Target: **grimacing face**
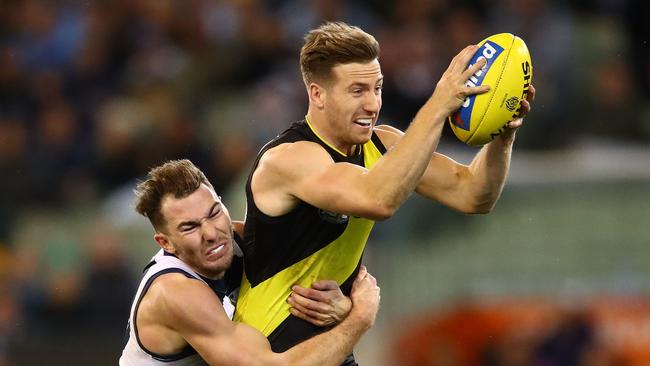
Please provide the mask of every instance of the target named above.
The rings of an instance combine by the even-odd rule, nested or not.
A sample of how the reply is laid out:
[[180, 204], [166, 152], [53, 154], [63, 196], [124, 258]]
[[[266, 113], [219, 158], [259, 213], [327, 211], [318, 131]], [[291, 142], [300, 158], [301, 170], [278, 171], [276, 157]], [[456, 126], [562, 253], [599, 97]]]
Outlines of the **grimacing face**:
[[165, 196], [161, 204], [161, 211], [166, 221], [165, 232], [155, 233], [154, 238], [163, 249], [175, 255], [198, 273], [208, 278], [215, 279], [222, 277], [225, 271], [231, 264], [233, 253], [233, 241], [232, 223], [228, 211], [214, 190], [202, 183], [198, 190], [186, 197], [178, 199], [170, 195]]
[[336, 65], [332, 70], [333, 84], [325, 88], [324, 111], [329, 125], [333, 129], [329, 132], [335, 139], [334, 143], [345, 151], [356, 145], [367, 142], [370, 138], [382, 105], [382, 94], [383, 78], [379, 61], [376, 59], [367, 63], [353, 63]]

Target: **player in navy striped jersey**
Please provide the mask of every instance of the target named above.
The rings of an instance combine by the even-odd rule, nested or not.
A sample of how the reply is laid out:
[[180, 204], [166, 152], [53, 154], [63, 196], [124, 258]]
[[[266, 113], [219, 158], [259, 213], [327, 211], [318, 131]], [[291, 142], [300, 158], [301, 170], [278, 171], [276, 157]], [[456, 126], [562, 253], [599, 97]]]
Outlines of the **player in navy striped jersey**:
[[364, 332], [373, 325], [379, 303], [379, 289], [374, 278], [365, 269], [360, 272], [350, 296], [353, 304], [348, 316], [331, 329], [282, 353], [273, 353], [265, 337], [248, 325], [232, 322], [221, 300], [225, 300], [221, 280], [233, 261], [233, 226], [227, 210], [202, 172], [187, 160], [169, 162], [150, 171], [148, 179], [138, 185], [136, 192], [138, 199], [136, 210], [150, 219], [155, 231], [154, 239], [163, 250], [153, 259], [138, 290], [129, 318], [130, 336], [120, 360], [120, 366], [137, 365], [339, 365]]

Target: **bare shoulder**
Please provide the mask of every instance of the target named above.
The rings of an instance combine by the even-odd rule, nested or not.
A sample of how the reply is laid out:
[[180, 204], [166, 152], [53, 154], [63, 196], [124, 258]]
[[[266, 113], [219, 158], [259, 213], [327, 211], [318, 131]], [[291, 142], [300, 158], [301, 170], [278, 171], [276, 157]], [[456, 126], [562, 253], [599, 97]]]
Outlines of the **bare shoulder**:
[[316, 143], [305, 141], [281, 144], [265, 152], [253, 174], [251, 182], [251, 188], [256, 206], [268, 216], [277, 216], [287, 213], [299, 203], [298, 195], [304, 182], [320, 175], [330, 167], [334, 165], [334, 161], [325, 149]]
[[157, 315], [168, 324], [165, 324], [173, 329], [198, 327], [209, 322], [230, 321], [218, 297], [205, 283], [197, 279], [190, 278], [180, 273], [168, 273], [160, 276], [154, 280], [148, 292], [149, 301], [155, 306]]
[[384, 125], [379, 125], [374, 128], [375, 133], [376, 133], [386, 148], [388, 149], [394, 145], [404, 134], [404, 132], [392, 126], [383, 124]]
[[236, 324], [228, 318], [219, 299], [211, 289], [203, 282], [177, 273], [163, 274], [153, 282], [151, 290], [157, 298], [157, 305], [160, 310], [157, 314], [157, 322], [162, 323], [163, 327], [157, 328], [159, 335], [162, 328], [166, 337], [162, 343], [167, 344], [175, 340], [178, 349], [182, 349], [181, 345], [190, 344], [208, 364], [231, 365], [253, 364], [258, 365], [271, 365], [282, 364], [277, 361], [277, 356], [271, 352], [270, 345], [264, 336], [253, 328], [243, 324]]
[[316, 143], [308, 141], [300, 141], [291, 143], [284, 143], [266, 151], [261, 158], [257, 170], [267, 173], [276, 174], [285, 177], [287, 176], [292, 177], [296, 174], [322, 166], [334, 162], [326, 150]]

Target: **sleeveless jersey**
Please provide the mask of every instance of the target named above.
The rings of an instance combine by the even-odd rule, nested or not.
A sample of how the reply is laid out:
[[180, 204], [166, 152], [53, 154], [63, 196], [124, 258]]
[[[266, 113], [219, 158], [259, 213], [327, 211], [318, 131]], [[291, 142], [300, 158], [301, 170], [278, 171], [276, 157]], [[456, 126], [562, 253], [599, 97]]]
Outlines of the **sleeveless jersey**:
[[313, 282], [324, 279], [337, 280], [344, 294], [349, 295], [360, 264], [363, 250], [375, 221], [326, 211], [302, 201], [289, 213], [276, 217], [267, 216], [256, 207], [252, 196], [251, 179], [262, 155], [268, 150], [281, 144], [302, 141], [310, 141], [318, 144], [327, 151], [335, 162], [345, 162], [371, 168], [386, 150], [374, 131], [369, 141], [357, 147], [357, 152], [351, 156], [346, 156], [321, 139], [309, 125], [308, 120], [295, 123], [260, 150], [246, 185], [247, 209], [242, 249], [244, 253], [244, 272], [235, 314], [235, 321], [241, 321], [258, 329], [268, 338], [274, 351], [281, 352], [302, 341], [327, 330], [327, 328], [315, 326], [290, 314], [287, 299], [294, 283], [309, 288]]
[[[199, 275], [183, 262], [173, 255], [160, 250], [145, 268], [145, 273], [141, 281], [131, 308], [130, 316], [127, 324], [128, 338], [127, 342], [119, 361], [119, 366], [199, 366], [208, 365], [189, 344], [184, 350], [177, 354], [171, 355], [160, 355], [147, 350], [140, 341], [136, 324], [136, 315], [140, 302], [150, 287], [151, 283], [159, 276], [168, 273], [179, 273], [202, 282], [213, 289], [223, 303], [225, 310], [231, 319], [235, 308], [227, 296], [230, 290], [226, 279], [216, 280], [207, 279]], [[233, 258], [233, 264], [237, 260]]]

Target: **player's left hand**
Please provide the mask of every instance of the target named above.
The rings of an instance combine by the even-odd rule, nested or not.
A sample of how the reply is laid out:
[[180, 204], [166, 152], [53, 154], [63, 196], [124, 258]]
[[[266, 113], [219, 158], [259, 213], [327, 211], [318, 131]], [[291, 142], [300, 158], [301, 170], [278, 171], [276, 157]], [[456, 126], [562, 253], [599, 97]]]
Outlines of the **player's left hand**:
[[349, 313], [352, 307], [352, 301], [342, 293], [337, 282], [332, 280], [323, 280], [313, 283], [311, 288], [306, 288], [296, 285], [292, 287], [293, 292], [290, 295], [287, 301], [291, 306], [290, 311], [292, 315], [309, 322], [318, 326], [328, 326], [336, 324], [342, 321]]
[[526, 98], [520, 102], [520, 109], [518, 114], [516, 118], [506, 124], [507, 129], [504, 132], [504, 134], [508, 133], [511, 134], [515, 130], [522, 126], [524, 117], [531, 111], [531, 104], [535, 97], [535, 87], [531, 84], [528, 89], [528, 92]]

